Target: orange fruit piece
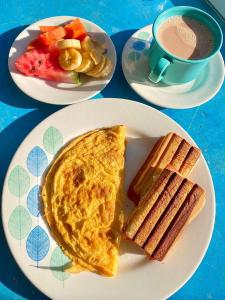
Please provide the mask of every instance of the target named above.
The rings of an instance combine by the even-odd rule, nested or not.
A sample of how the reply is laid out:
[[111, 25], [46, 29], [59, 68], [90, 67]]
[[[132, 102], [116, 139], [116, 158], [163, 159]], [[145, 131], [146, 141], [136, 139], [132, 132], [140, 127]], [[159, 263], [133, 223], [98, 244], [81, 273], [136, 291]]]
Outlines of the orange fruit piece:
[[65, 37], [66, 33], [65, 29], [61, 26], [54, 29], [43, 33], [39, 35], [39, 38], [38, 38], [41, 43], [46, 46], [50, 46], [52, 44]]
[[75, 39], [77, 39], [82, 40], [87, 34], [86, 30], [84, 26], [80, 20], [79, 18], [72, 20], [70, 23], [64, 26], [66, 33], [66, 38]]
[[39, 26], [40, 31], [43, 33], [48, 32], [52, 30], [56, 29], [60, 26]]

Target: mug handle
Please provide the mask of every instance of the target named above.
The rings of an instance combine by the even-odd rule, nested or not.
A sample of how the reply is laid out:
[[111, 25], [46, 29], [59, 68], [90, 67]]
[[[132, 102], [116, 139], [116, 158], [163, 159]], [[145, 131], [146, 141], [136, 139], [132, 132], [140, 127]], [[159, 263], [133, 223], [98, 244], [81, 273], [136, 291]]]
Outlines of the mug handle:
[[163, 77], [163, 74], [167, 68], [171, 63], [169, 60], [163, 57], [158, 61], [158, 62], [153, 70], [150, 72], [149, 77], [150, 81], [157, 83], [161, 81]]

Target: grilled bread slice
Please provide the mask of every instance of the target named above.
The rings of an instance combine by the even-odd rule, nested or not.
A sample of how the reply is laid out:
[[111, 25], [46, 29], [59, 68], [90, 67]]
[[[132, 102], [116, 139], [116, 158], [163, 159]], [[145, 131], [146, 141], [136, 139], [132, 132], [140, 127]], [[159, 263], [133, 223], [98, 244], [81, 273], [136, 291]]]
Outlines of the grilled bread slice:
[[171, 132], [164, 136], [159, 139], [151, 151], [144, 163], [131, 183], [128, 191], [128, 195], [131, 200], [137, 205], [141, 197], [145, 194], [147, 190], [154, 182], [158, 177], [164, 168], [174, 171], [183, 176], [187, 177], [195, 165], [200, 155], [201, 151], [197, 148], [190, 145], [191, 144], [175, 133]]
[[195, 217], [196, 217], [204, 206], [205, 202], [205, 192], [201, 187], [173, 171], [166, 169], [164, 169], [158, 177], [152, 186], [141, 199], [138, 205], [128, 220], [124, 228], [124, 234], [126, 238], [132, 240], [138, 245], [143, 248], [150, 258], [161, 261], [165, 256], [184, 227], [187, 224]]

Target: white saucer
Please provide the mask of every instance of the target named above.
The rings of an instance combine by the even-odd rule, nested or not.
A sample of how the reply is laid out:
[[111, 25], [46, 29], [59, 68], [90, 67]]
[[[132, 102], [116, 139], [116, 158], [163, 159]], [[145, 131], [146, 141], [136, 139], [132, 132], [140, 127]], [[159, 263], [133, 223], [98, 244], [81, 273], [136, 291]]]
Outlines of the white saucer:
[[134, 33], [129, 39], [125, 45], [122, 55], [122, 66], [125, 77], [128, 83], [136, 93], [149, 102], [162, 107], [181, 109], [195, 107], [200, 105], [208, 101], [214, 97], [222, 85], [224, 78], [224, 62], [221, 53], [218, 53], [209, 63], [206, 68], [197, 79], [186, 84], [169, 86], [162, 83], [156, 84], [150, 82], [147, 75], [149, 73], [147, 56], [149, 47], [152, 40], [152, 25], [148, 25]]

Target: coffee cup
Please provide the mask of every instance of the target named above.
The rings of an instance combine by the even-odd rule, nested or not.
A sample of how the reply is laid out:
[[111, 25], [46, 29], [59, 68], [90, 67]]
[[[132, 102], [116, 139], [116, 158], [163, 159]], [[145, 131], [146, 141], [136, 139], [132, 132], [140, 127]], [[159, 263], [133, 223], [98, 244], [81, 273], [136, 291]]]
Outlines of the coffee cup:
[[149, 69], [150, 67], [149, 80], [155, 83], [162, 82], [170, 85], [187, 83], [195, 79], [203, 70], [211, 58], [212, 59], [218, 52], [222, 45], [223, 37], [221, 28], [215, 19], [207, 13], [197, 8], [186, 6], [178, 6], [167, 10], [160, 14], [155, 21], [152, 28], [153, 34], [153, 40], [149, 50]]

